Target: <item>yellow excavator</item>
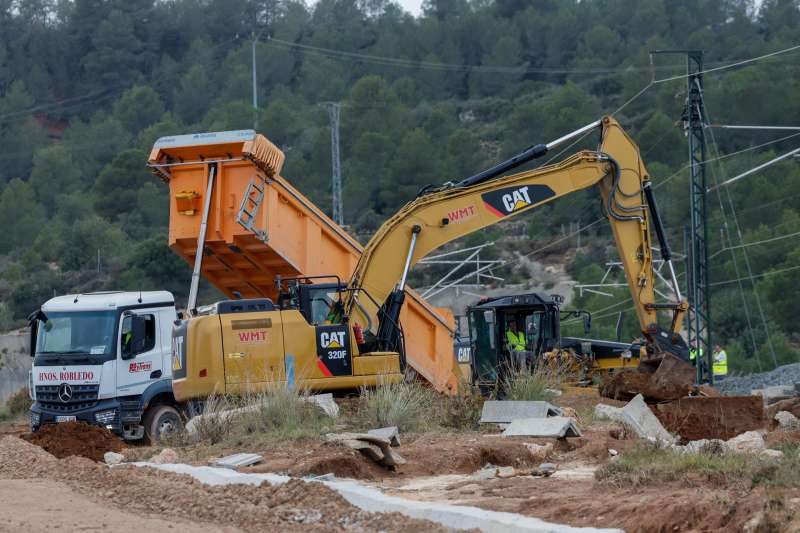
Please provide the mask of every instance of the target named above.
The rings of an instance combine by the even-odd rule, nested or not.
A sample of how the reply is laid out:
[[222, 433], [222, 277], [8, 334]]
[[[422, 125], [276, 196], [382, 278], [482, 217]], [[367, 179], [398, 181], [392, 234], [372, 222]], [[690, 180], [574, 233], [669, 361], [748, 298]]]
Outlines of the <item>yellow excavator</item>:
[[[199, 316], [176, 322], [173, 335], [173, 388], [178, 401], [202, 398], [211, 393], [237, 393], [262, 389], [278, 382], [296, 383], [314, 390], [350, 389], [404, 379], [404, 334], [400, 319], [409, 271], [425, 255], [451, 241], [536, 208], [571, 193], [597, 185], [605, 214], [610, 222], [645, 341], [638, 363], [649, 382], [639, 386], [688, 393], [694, 373], [688, 362], [688, 349], [679, 332], [689, 304], [682, 298], [648, 174], [637, 147], [614, 118], [605, 117], [549, 143], [532, 146], [515, 157], [467, 179], [426, 188], [383, 224], [366, 246], [349, 281], [320, 276], [276, 279], [277, 300], [253, 299], [224, 301], [199, 311]], [[581, 150], [558, 163], [514, 174], [506, 173], [596, 129], [601, 132], [598, 150]], [[651, 225], [670, 273], [674, 300], [667, 302], [655, 301]]]

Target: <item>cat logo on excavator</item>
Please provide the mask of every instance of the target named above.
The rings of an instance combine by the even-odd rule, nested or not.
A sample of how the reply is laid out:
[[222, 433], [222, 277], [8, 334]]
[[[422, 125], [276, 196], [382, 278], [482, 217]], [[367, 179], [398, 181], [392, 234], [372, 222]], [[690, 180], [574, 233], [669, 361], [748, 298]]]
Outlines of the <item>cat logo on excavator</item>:
[[532, 184], [513, 187], [508, 187], [488, 192], [483, 194], [482, 198], [487, 209], [499, 217], [504, 217], [515, 213], [554, 196], [553, 190], [546, 185]]

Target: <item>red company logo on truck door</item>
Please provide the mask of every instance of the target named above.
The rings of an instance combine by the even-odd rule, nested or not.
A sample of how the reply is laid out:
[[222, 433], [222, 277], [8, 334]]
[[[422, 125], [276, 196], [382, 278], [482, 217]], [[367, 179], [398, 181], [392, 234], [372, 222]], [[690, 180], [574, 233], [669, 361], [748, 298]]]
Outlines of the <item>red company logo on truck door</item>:
[[152, 362], [148, 361], [141, 362], [131, 362], [129, 366], [129, 373], [133, 373], [140, 372], [150, 371], [152, 367]]

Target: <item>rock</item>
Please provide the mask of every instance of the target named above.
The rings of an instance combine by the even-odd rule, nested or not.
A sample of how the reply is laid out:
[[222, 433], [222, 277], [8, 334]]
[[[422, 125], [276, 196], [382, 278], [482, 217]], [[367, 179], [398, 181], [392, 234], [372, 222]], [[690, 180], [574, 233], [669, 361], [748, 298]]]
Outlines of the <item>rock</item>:
[[800, 420], [793, 414], [787, 411], [781, 411], [776, 413], [774, 417], [780, 427], [784, 430], [792, 430], [800, 428]]
[[622, 408], [618, 408], [604, 404], [596, 404], [595, 409], [595, 418], [613, 420], [619, 422], [633, 430], [638, 436], [652, 441], [670, 444], [674, 443], [674, 437], [670, 435], [645, 403], [643, 396], [640, 394], [635, 397]]
[[619, 452], [615, 449], [613, 449], [609, 448], [608, 451], [609, 455], [613, 457], [615, 457], [619, 455]]
[[398, 453], [391, 449], [391, 438], [385, 438], [384, 436], [367, 433], [329, 433], [324, 436], [327, 442], [337, 442], [356, 450], [375, 462], [392, 468], [398, 465], [406, 464], [406, 460]]
[[748, 431], [730, 439], [725, 442], [725, 447], [726, 451], [742, 453], [759, 453], [766, 449], [766, 446], [762, 434], [756, 431]]
[[562, 414], [561, 416], [572, 418], [579, 422], [580, 421], [577, 412], [574, 408], [568, 407], [561, 407]]
[[534, 460], [542, 461], [547, 459], [553, 450], [553, 443], [547, 443], [543, 445], [532, 443], [525, 443], [524, 445], [530, 452], [533, 459]]
[[546, 477], [551, 475], [556, 472], [557, 468], [556, 464], [550, 463], [543, 463], [538, 466], [540, 473]]
[[725, 442], [719, 439], [703, 439], [699, 440], [691, 441], [684, 446], [679, 446], [675, 448], [686, 453], [703, 453], [707, 455], [720, 455], [724, 454], [726, 450], [725, 446]]
[[122, 463], [124, 459], [124, 457], [122, 454], [114, 452], [106, 452], [104, 455], [104, 462], [108, 465], [114, 465]]
[[161, 452], [154, 456], [150, 458], [149, 462], [155, 464], [173, 464], [178, 463], [179, 460], [177, 452], [170, 448], [164, 448]]
[[764, 457], [779, 459], [783, 458], [784, 454], [782, 451], [773, 449], [766, 449], [762, 451], [761, 450], [760, 455]]
[[596, 405], [594, 411], [594, 418], [601, 420], [617, 420], [620, 409], [616, 407], [601, 403]]

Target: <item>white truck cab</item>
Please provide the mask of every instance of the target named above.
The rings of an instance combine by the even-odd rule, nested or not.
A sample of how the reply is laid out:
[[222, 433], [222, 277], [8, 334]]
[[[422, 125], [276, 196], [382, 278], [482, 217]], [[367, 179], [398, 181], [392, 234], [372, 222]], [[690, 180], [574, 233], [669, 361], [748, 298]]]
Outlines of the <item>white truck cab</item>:
[[165, 291], [137, 292], [108, 292], [59, 296], [49, 300], [30, 316], [32, 365], [30, 389], [33, 400], [30, 419], [32, 431], [36, 431], [45, 424], [76, 420], [106, 427], [127, 440], [134, 440], [146, 437], [157, 441], [164, 432], [180, 426], [181, 417], [172, 392], [171, 351], [172, 327], [177, 317], [173, 295]]

